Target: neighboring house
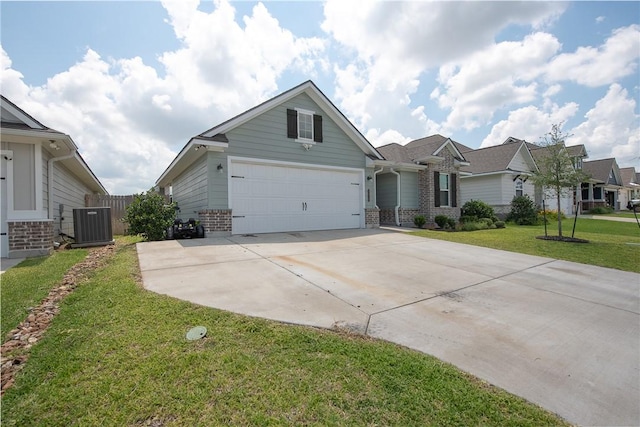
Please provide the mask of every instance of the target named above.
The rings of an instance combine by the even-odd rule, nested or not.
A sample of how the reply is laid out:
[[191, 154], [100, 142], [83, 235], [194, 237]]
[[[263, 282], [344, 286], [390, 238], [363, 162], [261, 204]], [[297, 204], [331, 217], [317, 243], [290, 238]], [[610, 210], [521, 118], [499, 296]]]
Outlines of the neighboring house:
[[510, 204], [515, 196], [529, 195], [532, 200], [536, 200], [535, 186], [529, 178], [537, 169], [535, 162], [525, 141], [509, 137], [503, 144], [474, 150], [467, 147], [462, 149], [465, 156], [470, 164], [461, 169], [461, 203], [463, 204], [470, 200], [480, 200], [492, 206], [496, 214], [503, 217], [507, 215], [511, 208]]
[[636, 172], [634, 167], [628, 167], [626, 168], [620, 168], [620, 174], [624, 188], [620, 190], [619, 199], [620, 208], [625, 209], [630, 200], [640, 200], [640, 174]]
[[414, 216], [423, 215], [428, 224], [433, 224], [436, 215], [446, 215], [457, 220], [460, 215], [461, 200], [460, 195], [460, 182], [461, 168], [470, 164], [459, 149], [458, 143], [440, 135], [433, 135], [428, 137], [412, 141], [405, 145], [394, 143], [377, 148], [386, 160], [375, 162], [376, 189], [375, 194], [380, 213], [380, 224], [413, 225]]
[[68, 135], [46, 127], [1, 95], [1, 121], [0, 125], [1, 147], [1, 211], [0, 215], [1, 231], [1, 256], [10, 258], [27, 257], [49, 254], [53, 250], [54, 239], [62, 233], [73, 235], [73, 209], [85, 206], [85, 194], [107, 194], [106, 190], [89, 168], [78, 152], [78, 148]]
[[587, 182], [583, 182], [581, 186], [581, 193], [583, 210], [589, 210], [595, 207], [610, 207], [618, 211], [626, 206], [621, 206], [618, 195], [619, 191], [624, 189], [622, 178], [615, 158], [603, 159], [583, 162], [583, 170], [590, 178]]
[[169, 190], [179, 208], [178, 215], [183, 219], [198, 218], [209, 235], [217, 235], [376, 227], [380, 224], [375, 201], [374, 179], [375, 162], [384, 158], [318, 88], [310, 80], [190, 139], [155, 183], [163, 191]]

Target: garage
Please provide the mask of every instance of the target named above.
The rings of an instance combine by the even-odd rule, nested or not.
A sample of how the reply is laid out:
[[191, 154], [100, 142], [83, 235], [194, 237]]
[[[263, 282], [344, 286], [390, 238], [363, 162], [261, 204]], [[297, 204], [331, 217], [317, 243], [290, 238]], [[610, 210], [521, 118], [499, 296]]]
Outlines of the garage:
[[240, 234], [358, 228], [363, 228], [363, 171], [358, 169], [314, 166], [299, 164], [240, 159], [230, 159], [229, 188], [230, 206], [232, 210], [232, 234]]

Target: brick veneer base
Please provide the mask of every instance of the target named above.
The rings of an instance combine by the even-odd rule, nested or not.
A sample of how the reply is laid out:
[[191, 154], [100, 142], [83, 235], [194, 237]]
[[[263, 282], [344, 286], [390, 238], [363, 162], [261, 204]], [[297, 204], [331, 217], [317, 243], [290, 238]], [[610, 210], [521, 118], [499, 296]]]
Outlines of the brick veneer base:
[[230, 234], [232, 230], [232, 211], [228, 209], [214, 209], [210, 210], [203, 210], [198, 212], [200, 222], [203, 226], [205, 230], [205, 233], [221, 233]]
[[380, 224], [380, 210], [376, 208], [365, 208], [365, 228], [379, 228]]
[[9, 248], [8, 257], [13, 258], [32, 257], [46, 255], [52, 253], [54, 236], [52, 220], [34, 220], [32, 221], [7, 221], [8, 227], [8, 244]]

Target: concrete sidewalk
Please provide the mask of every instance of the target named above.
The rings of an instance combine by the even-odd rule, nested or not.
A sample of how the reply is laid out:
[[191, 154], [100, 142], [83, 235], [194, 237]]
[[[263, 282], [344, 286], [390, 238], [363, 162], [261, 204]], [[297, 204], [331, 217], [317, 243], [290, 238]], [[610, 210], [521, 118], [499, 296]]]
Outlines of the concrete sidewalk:
[[284, 233], [195, 240], [141, 243], [137, 247], [145, 288], [210, 307], [281, 321], [328, 328], [340, 326], [426, 352], [561, 415], [572, 423], [587, 425], [640, 425], [640, 278], [638, 274], [424, 238], [382, 230], [345, 230], [297, 233]]
[[[620, 217], [613, 216], [599, 215], [578, 215], [578, 218], [591, 219], [603, 220], [619, 222], [631, 222], [635, 223], [638, 221], [634, 218]], [[640, 214], [638, 216], [640, 219]]]

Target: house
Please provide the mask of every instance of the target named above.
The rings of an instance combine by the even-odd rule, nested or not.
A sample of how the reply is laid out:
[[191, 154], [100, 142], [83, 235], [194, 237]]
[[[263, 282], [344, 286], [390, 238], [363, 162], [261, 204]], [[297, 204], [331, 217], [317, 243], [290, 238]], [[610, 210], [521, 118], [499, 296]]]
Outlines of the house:
[[619, 202], [621, 209], [626, 208], [629, 201], [634, 200], [640, 200], [640, 173], [636, 172], [634, 167], [628, 167], [626, 168], [620, 168], [620, 174], [624, 188], [620, 190], [619, 197]]
[[374, 182], [376, 163], [385, 159], [320, 90], [313, 82], [307, 81], [190, 139], [155, 183], [161, 192], [170, 193], [179, 208], [178, 215], [181, 219], [198, 218], [208, 235], [219, 235], [377, 227], [379, 223], [379, 212], [376, 206]]
[[375, 161], [376, 195], [377, 206], [380, 210], [380, 224], [413, 225], [414, 216], [423, 215], [428, 224], [433, 224], [435, 216], [444, 215], [456, 219], [460, 217], [461, 197], [461, 168], [470, 164], [460, 150], [461, 145], [452, 140], [441, 135], [434, 135], [412, 141], [405, 145], [393, 143], [377, 148], [385, 159]]
[[469, 164], [461, 169], [461, 200], [463, 204], [470, 200], [480, 200], [493, 207], [496, 215], [504, 217], [510, 212], [512, 199], [516, 196], [529, 195], [532, 200], [536, 200], [536, 188], [529, 178], [538, 169], [529, 149], [529, 144], [523, 140], [508, 138], [503, 144], [474, 150], [467, 147], [462, 149]]
[[583, 162], [583, 171], [591, 177], [588, 181], [582, 183], [581, 188], [582, 206], [584, 210], [588, 210], [598, 207], [610, 207], [616, 210], [623, 208], [620, 203], [618, 193], [624, 189], [623, 183], [620, 171], [615, 158], [609, 158]]
[[0, 96], [1, 117], [0, 124], [1, 152], [1, 212], [0, 216], [1, 230], [1, 257], [15, 258], [45, 255], [53, 251], [54, 239], [62, 233], [73, 235], [73, 209], [85, 206], [85, 194], [107, 194], [106, 190], [87, 165], [70, 136], [45, 126], [3, 96]]

